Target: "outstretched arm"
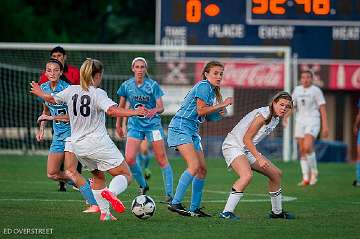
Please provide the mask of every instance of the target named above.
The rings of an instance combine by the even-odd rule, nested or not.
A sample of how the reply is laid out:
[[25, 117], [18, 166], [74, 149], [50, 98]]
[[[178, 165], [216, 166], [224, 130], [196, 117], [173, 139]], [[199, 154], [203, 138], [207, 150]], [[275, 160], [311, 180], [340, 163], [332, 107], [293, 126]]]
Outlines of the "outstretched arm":
[[156, 107], [152, 109], [147, 109], [149, 110], [147, 115], [146, 116], [147, 118], [151, 118], [155, 116], [156, 114], [160, 114], [164, 112], [164, 107], [163, 102], [161, 97], [156, 100]]
[[144, 116], [146, 115], [148, 111], [143, 107], [139, 107], [135, 110], [120, 108], [114, 104], [113, 106], [109, 107], [106, 113], [108, 116], [113, 117], [123, 117], [140, 116]]
[[224, 108], [232, 104], [233, 104], [233, 99], [232, 97], [228, 97], [222, 102], [218, 104], [212, 106], [208, 106], [204, 101], [198, 98], [197, 99], [197, 112], [199, 116], [203, 116], [214, 112]]
[[30, 84], [31, 88], [30, 93], [31, 93], [37, 96], [50, 103], [51, 103], [55, 104], [56, 102], [53, 96], [44, 92], [36, 82], [32, 81]]

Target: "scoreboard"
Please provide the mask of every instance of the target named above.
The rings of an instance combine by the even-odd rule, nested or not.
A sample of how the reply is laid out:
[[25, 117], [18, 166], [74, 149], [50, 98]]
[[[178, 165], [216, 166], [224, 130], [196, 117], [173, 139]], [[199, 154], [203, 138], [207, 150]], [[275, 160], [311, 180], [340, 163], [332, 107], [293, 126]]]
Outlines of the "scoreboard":
[[360, 0], [354, 0], [157, 0], [157, 20], [156, 43], [164, 45], [253, 45], [290, 46], [300, 59], [360, 59]]

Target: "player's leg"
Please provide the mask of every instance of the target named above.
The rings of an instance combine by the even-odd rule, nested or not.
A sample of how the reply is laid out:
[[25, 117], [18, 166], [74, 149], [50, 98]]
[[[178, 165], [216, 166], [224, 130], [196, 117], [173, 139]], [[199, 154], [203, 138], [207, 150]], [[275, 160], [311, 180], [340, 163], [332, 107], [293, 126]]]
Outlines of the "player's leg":
[[187, 168], [182, 174], [179, 179], [179, 180], [174, 197], [171, 203], [168, 208], [170, 210], [186, 216], [192, 215], [186, 210], [182, 204], [183, 199], [186, 191], [188, 187], [193, 180], [197, 172], [199, 167], [199, 163], [195, 149], [193, 143], [186, 143], [177, 146], [177, 148], [183, 158], [186, 162]]
[[282, 196], [281, 183], [282, 171], [278, 168], [270, 161], [267, 158], [269, 165], [269, 167], [265, 168], [260, 167], [259, 163], [256, 160], [252, 165], [251, 163], [251, 168], [256, 171], [268, 177], [269, 181], [268, 182], [268, 188], [271, 201], [272, 210], [269, 216], [271, 218], [294, 219], [295, 217], [291, 214], [284, 211], [282, 205]]
[[88, 213], [99, 212], [99, 208], [92, 191], [90, 185], [77, 170], [77, 165], [78, 161], [74, 153], [66, 151], [65, 152], [65, 159], [64, 161], [65, 173], [74, 183], [75, 184], [86, 201], [89, 203], [90, 207], [86, 210], [83, 212]]
[[[240, 177], [234, 183], [233, 185], [225, 206], [223, 211], [219, 215], [220, 218], [229, 219], [239, 220], [240, 218], [234, 214], [235, 209], [237, 205], [243, 196], [243, 193], [251, 181], [253, 174], [248, 160], [244, 154], [240, 155], [237, 151], [237, 156], [233, 154], [232, 155], [231, 159], [232, 161], [230, 165], [231, 167], [236, 173]], [[225, 158], [229, 152], [223, 151]], [[236, 158], [232, 160], [232, 158], [234, 157]]]
[[145, 139], [141, 142], [140, 147], [140, 155], [139, 153], [141, 160], [142, 164], [144, 168], [144, 176], [146, 180], [150, 179], [151, 175], [151, 171], [149, 167], [150, 161], [150, 154], [147, 140]]
[[65, 174], [63, 171], [60, 171], [60, 167], [64, 160], [64, 152], [49, 152], [48, 156], [47, 167], [47, 176], [48, 178], [53, 180], [58, 181], [62, 180], [65, 181], [69, 179]]
[[312, 185], [316, 184], [318, 177], [318, 170], [317, 165], [316, 156], [314, 148], [314, 143], [315, 139], [313, 135], [309, 134], [305, 134], [303, 143], [304, 151], [306, 155], [307, 160], [309, 165], [310, 173], [310, 177], [309, 184]]
[[144, 135], [140, 135], [141, 133], [142, 132], [132, 130], [128, 132], [128, 134], [127, 141], [125, 151], [125, 158], [127, 163], [130, 168], [133, 177], [136, 181], [138, 184], [140, 188], [140, 194], [146, 194], [149, 188], [143, 175], [142, 171], [140, 167], [136, 162], [136, 157], [139, 152], [140, 145], [142, 140], [144, 139]]
[[149, 141], [151, 141], [156, 161], [158, 162], [161, 169], [162, 174], [164, 183], [165, 197], [165, 201], [166, 201], [170, 202], [172, 199], [174, 195], [173, 190], [173, 184], [174, 178], [172, 169], [167, 157], [166, 152], [165, 145], [162, 135], [160, 139], [156, 140], [154, 140], [158, 138], [151, 137], [153, 136], [146, 136], [149, 137]]
[[300, 186], [305, 186], [309, 185], [310, 175], [310, 170], [309, 161], [308, 161], [304, 145], [304, 138], [297, 138], [297, 140], [300, 156], [300, 163], [302, 175], [302, 180], [297, 184]]

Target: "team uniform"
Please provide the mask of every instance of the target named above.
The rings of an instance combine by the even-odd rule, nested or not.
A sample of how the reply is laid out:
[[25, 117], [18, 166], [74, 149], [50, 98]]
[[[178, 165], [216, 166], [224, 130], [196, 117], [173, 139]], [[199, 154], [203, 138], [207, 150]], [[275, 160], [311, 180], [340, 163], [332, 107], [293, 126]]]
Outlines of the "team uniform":
[[84, 165], [91, 171], [97, 169], [101, 171], [106, 171], [120, 165], [124, 159], [124, 157], [110, 138], [105, 127], [105, 113], [111, 106], [116, 105], [107, 95], [105, 91], [99, 88], [89, 87], [89, 91], [83, 91], [79, 85], [71, 85], [63, 91], [58, 93], [54, 97], [55, 101], [59, 103], [63, 102], [68, 105], [71, 129], [72, 132], [71, 139], [73, 150], [80, 162]]
[[[54, 121], [52, 126], [54, 131], [51, 145], [49, 151], [53, 153], [62, 153], [65, 151], [70, 151], [70, 147], [69, 143], [66, 143], [68, 138], [71, 134], [70, 124], [67, 122], [60, 122]], [[40, 86], [43, 91], [50, 94], [56, 94], [64, 90], [70, 86], [65, 81], [59, 80], [54, 90], [50, 87], [50, 81], [45, 83]], [[67, 114], [68, 108], [66, 104], [64, 103], [52, 104], [47, 102], [43, 102], [49, 109], [52, 116], [63, 114]]]
[[320, 114], [319, 110], [320, 106], [326, 103], [322, 92], [319, 87], [313, 85], [309, 86], [311, 87], [305, 88], [302, 85], [295, 87], [292, 95], [294, 104], [297, 110], [296, 116], [295, 135], [296, 138], [303, 138], [307, 134], [311, 134], [315, 139], [318, 135], [320, 130]]
[[[256, 117], [261, 116], [266, 119], [270, 115], [270, 110], [268, 106], [255, 109], [249, 113], [243, 118], [240, 121], [227, 136], [224, 141], [222, 147], [222, 152], [228, 167], [229, 167], [235, 158], [244, 155], [247, 157], [249, 164], [255, 163], [256, 159], [246, 147], [243, 141], [244, 136], [251, 124]], [[263, 139], [268, 135], [275, 129], [279, 122], [279, 117], [273, 117], [269, 124], [262, 126], [258, 131], [252, 140], [254, 145], [256, 145]]]
[[[148, 109], [156, 108], [156, 100], [163, 96], [164, 94], [157, 82], [149, 78], [144, 78], [144, 81], [142, 85], [138, 86], [136, 85], [135, 78], [131, 78], [124, 82], [119, 88], [117, 92], [118, 96], [126, 98], [130, 105], [130, 109], [135, 109], [140, 106], [144, 106]], [[150, 142], [152, 142], [164, 139], [164, 133], [162, 128], [160, 115], [156, 114], [153, 118], [149, 118], [138, 116], [129, 117], [128, 122], [128, 132], [127, 136], [140, 140], [144, 140], [146, 138]]]
[[209, 106], [213, 106], [215, 99], [215, 92], [212, 86], [208, 80], [202, 80], [195, 85], [189, 92], [186, 96], [180, 108], [176, 113], [169, 125], [168, 130], [168, 137], [167, 142], [169, 147], [175, 147], [182, 144], [186, 144], [190, 143], [193, 144], [196, 151], [202, 151], [201, 138], [199, 134], [199, 125], [206, 121], [206, 116], [199, 117], [197, 111], [197, 106], [196, 102], [198, 98], [205, 102]]

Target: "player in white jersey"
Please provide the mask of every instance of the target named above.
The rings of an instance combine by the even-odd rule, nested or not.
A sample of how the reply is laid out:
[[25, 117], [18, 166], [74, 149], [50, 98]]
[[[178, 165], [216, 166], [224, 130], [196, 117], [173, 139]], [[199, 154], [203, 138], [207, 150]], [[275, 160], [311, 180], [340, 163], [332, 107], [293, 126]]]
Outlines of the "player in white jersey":
[[240, 121], [227, 136], [224, 141], [222, 147], [222, 152], [228, 167], [230, 167], [238, 174], [240, 178], [236, 180], [233, 186], [224, 209], [219, 215], [220, 218], [237, 220], [240, 218], [234, 214], [235, 208], [242, 197], [244, 191], [252, 179], [253, 174], [253, 170], [262, 174], [269, 178], [268, 187], [269, 193], [271, 200], [272, 210], [268, 217], [273, 218], [292, 219], [296, 218], [291, 214], [283, 211], [282, 206], [281, 175], [282, 171], [278, 168], [257, 150], [256, 144], [272, 132], [278, 124], [280, 119], [292, 108], [292, 97], [286, 92], [279, 92], [273, 98], [268, 106], [259, 108], [252, 111], [243, 118]]
[[[103, 72], [103, 65], [100, 61], [88, 58], [82, 65], [80, 71], [80, 85], [72, 85], [60, 92], [53, 95], [47, 94], [34, 82], [31, 83], [31, 93], [36, 95], [51, 103], [58, 103], [63, 102], [67, 104], [71, 128], [71, 144], [74, 152], [83, 165], [87, 167], [94, 174], [93, 193], [101, 211], [100, 220], [117, 220], [111, 214], [109, 208], [109, 201], [116, 212], [125, 212], [125, 207], [116, 196], [126, 189], [131, 180], [131, 174], [122, 154], [120, 152], [107, 133], [105, 125], [105, 112], [109, 117], [130, 116], [138, 115], [143, 116], [148, 112], [142, 106], [135, 110], [118, 108], [116, 103], [109, 98], [104, 90], [97, 88], [101, 83]], [[114, 177], [109, 185], [109, 190], [106, 186], [104, 171], [108, 172]]]
[[318, 135], [321, 127], [323, 137], [326, 138], [328, 135], [327, 119], [324, 96], [320, 88], [312, 84], [313, 78], [313, 73], [310, 71], [305, 71], [301, 73], [301, 85], [295, 87], [292, 95], [296, 111], [295, 124], [295, 137], [299, 146], [300, 156], [300, 162], [302, 174], [302, 180], [298, 185], [300, 186], [315, 185], [318, 179], [318, 171], [315, 152], [314, 149], [314, 142]]

